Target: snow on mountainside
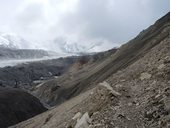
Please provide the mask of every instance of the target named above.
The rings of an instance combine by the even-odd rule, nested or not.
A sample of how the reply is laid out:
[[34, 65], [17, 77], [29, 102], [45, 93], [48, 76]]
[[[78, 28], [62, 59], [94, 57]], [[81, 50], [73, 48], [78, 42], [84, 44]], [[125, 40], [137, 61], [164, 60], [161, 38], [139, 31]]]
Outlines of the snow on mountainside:
[[78, 44], [76, 43], [72, 43], [70, 44], [66, 42], [60, 42], [58, 43], [57, 44], [57, 45], [59, 49], [62, 53], [70, 53], [77, 54], [82, 53], [86, 53], [86, 47]]
[[11, 34], [0, 34], [0, 47], [11, 48], [21, 48], [21, 46], [20, 45], [24, 43], [28, 43], [28, 42], [18, 36]]
[[76, 54], [80, 55], [78, 54], [86, 54], [95, 52], [99, 52], [108, 50], [114, 47], [114, 46], [108, 43], [109, 44], [97, 42], [96, 43], [92, 43], [88, 45], [84, 44], [73, 43], [63, 42], [58, 42], [56, 43], [58, 50], [59, 51], [63, 53]]
[[11, 34], [1, 34], [0, 32], [0, 59], [6, 60], [7, 59], [29, 59], [42, 58], [48, 56], [48, 52], [44, 51], [45, 50], [29, 49], [22, 49], [22, 46], [25, 45], [25, 46], [30, 43], [29, 42], [18, 36]]
[[[114, 47], [115, 45], [115, 44], [104, 41], [102, 42], [100, 41], [99, 43], [98, 41], [91, 43], [83, 43], [71, 42], [67, 41], [64, 39], [56, 39], [56, 40], [46, 42], [42, 43], [43, 42], [39, 43], [30, 42], [19, 36], [14, 34], [8, 34], [0, 33], [0, 47], [10, 48], [21, 49], [33, 49], [37, 48], [37, 47], [41, 49], [45, 49], [47, 51], [51, 51], [55, 52], [59, 54], [68, 54], [73, 55], [86, 54], [94, 52], [99, 52], [108, 50]], [[49, 43], [49, 42], [50, 42], [50, 46]]]

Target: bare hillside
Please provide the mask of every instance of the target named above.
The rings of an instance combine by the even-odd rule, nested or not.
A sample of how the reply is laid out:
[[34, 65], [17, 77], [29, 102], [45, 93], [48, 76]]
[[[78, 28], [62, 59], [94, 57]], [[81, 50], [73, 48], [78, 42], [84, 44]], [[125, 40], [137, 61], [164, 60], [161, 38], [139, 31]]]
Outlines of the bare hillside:
[[[169, 89], [170, 81], [170, 13], [169, 13], [160, 19], [153, 25], [140, 33], [137, 37], [121, 47], [117, 51], [95, 63], [88, 65], [76, 72], [70, 72], [69, 74], [65, 75], [58, 79], [51, 80], [45, 83], [39, 88], [37, 93], [40, 98], [43, 97], [51, 106], [58, 105], [52, 108], [51, 110], [19, 124], [12, 128], [31, 128], [35, 127], [50, 128], [61, 128], [65, 127], [70, 128], [133, 128], [168, 128], [170, 125], [170, 87]], [[52, 88], [55, 88], [53, 92]]]

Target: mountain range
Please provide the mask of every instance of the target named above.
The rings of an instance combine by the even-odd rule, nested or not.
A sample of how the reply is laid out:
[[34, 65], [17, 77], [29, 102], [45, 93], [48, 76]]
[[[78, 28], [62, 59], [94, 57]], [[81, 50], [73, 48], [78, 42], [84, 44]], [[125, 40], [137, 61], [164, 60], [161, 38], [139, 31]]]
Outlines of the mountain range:
[[17, 49], [22, 48], [22, 45], [25, 45], [27, 48], [27, 44], [29, 44], [29, 42], [22, 38], [16, 35], [12, 34], [6, 34], [0, 33], [0, 47], [11, 48], [13, 48]]
[[[85, 54], [93, 52], [99, 52], [102, 50], [100, 49], [107, 50], [108, 48], [103, 49], [105, 44], [104, 42], [98, 42], [92, 43], [88, 45], [85, 45], [77, 43], [70, 43], [66, 41], [55, 39], [57, 40], [51, 41], [51, 43], [53, 47], [51, 51], [49, 46], [46, 46], [49, 48], [45, 50], [48, 51], [50, 51], [54, 53], [54, 52], [58, 54], [72, 54], [76, 55]], [[37, 49], [35, 48], [30, 46], [29, 44], [34, 44], [32, 43], [31, 43], [25, 39], [19, 36], [12, 34], [6, 34], [0, 33], [0, 48], [18, 49]], [[41, 50], [42, 49], [44, 48], [40, 46]]]

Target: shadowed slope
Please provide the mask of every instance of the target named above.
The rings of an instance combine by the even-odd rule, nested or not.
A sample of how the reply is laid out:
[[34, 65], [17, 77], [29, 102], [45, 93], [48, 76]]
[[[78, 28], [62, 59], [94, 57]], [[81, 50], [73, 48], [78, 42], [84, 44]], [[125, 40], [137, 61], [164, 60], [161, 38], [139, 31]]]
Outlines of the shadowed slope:
[[40, 102], [38, 99], [31, 95], [21, 90], [15, 89], [4, 88], [0, 88], [0, 126], [1, 128], [5, 128], [8, 126], [13, 125], [20, 122], [32, 117], [43, 112], [47, 110]]

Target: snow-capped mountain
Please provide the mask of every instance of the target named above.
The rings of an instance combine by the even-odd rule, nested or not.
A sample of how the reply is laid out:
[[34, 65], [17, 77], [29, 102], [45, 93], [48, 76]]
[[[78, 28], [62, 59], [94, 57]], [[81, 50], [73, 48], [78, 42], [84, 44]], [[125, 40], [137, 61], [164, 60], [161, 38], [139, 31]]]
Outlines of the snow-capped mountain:
[[66, 42], [64, 43], [59, 43], [58, 45], [62, 52], [67, 53], [82, 53], [86, 52], [86, 47], [78, 44], [76, 43], [74, 43], [70, 44]]
[[0, 47], [10, 48], [14, 49], [12, 48], [17, 49], [29, 49], [34, 48], [32, 47], [34, 46], [30, 47], [31, 42], [28, 41], [21, 37], [17, 35], [13, 34], [0, 33]]
[[76, 41], [74, 42], [70, 41], [66, 38], [57, 38], [51, 41], [48, 41], [51, 43], [46, 43], [51, 45], [49, 46], [47, 45], [44, 47], [48, 48], [52, 48], [53, 51], [56, 51], [60, 53], [75, 54], [87, 54], [91, 53], [98, 52], [106, 51], [114, 47], [117, 47], [117, 44], [114, 44], [114, 43], [104, 39], [94, 40], [89, 40], [86, 42], [87, 41], [79, 42], [81, 41], [76, 42]]
[[46, 56], [48, 56], [48, 52], [44, 51], [45, 50], [29, 49], [22, 49], [22, 46], [25, 45], [25, 46], [30, 43], [29, 42], [18, 36], [11, 34], [0, 34], [0, 59], [29, 59], [42, 58]]
[[10, 34], [0, 34], [0, 47], [11, 48], [19, 48], [19, 47], [18, 43], [19, 45], [22, 41], [22, 39], [17, 36]]
[[[54, 51], [56, 51], [60, 53], [75, 54], [86, 54], [94, 52], [99, 52], [110, 49], [114, 46], [111, 46], [107, 44], [105, 43], [107, 42], [102, 42], [86, 43], [88, 44], [84, 43], [77, 43], [69, 42], [61, 40], [54, 40], [54, 41], [50, 43], [52, 48], [54, 48]], [[109, 47], [106, 47], [107, 46]]]
[[[50, 51], [52, 52], [48, 52], [49, 56], [59, 56], [61, 57], [75, 55], [89, 54], [95, 52], [100, 52], [106, 50], [107, 50], [113, 47], [108, 42], [108, 45], [106, 41], [101, 42], [97, 41], [94, 41], [94, 43], [76, 43], [75, 41], [75, 43], [67, 41], [64, 39], [57, 39], [52, 41], [36, 43], [32, 42], [30, 42], [21, 37], [14, 34], [8, 34], [0, 33], [0, 47], [1, 49], [0, 54], [1, 54], [0, 56], [8, 56], [15, 53], [16, 52], [21, 51], [18, 53], [22, 53], [24, 55], [13, 55], [11, 56], [15, 56], [17, 58], [24, 58], [22, 57], [27, 55], [24, 53], [26, 53], [29, 55], [29, 59], [32, 55], [35, 59], [36, 58], [38, 53], [38, 58], [39, 56], [40, 58], [42, 53], [43, 57], [45, 54], [41, 51], [43, 50], [34, 50], [33, 54], [29, 54], [30, 49], [33, 49], [38, 47], [40, 49], [45, 49], [46, 51]], [[6, 48], [7, 49], [5, 50], [9, 52], [4, 52], [4, 48]], [[37, 52], [34, 51], [40, 51], [37, 53]], [[1, 52], [3, 51], [3, 53]], [[25, 52], [23, 51], [27, 51]], [[3, 50], [2, 49], [3, 47]]]
[[114, 48], [114, 46], [108, 43], [109, 44], [99, 42], [88, 44], [89, 45], [83, 44], [74, 43], [62, 42], [56, 42], [55, 45], [58, 49], [57, 51], [59, 51], [63, 53], [74, 54], [86, 54], [95, 52], [99, 52], [111, 49], [113, 46]]

